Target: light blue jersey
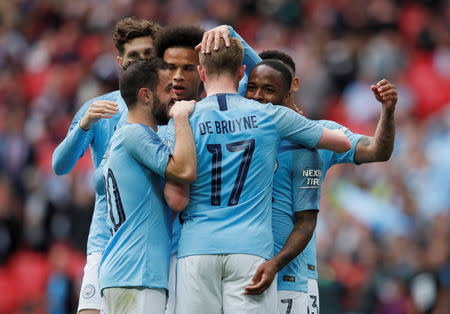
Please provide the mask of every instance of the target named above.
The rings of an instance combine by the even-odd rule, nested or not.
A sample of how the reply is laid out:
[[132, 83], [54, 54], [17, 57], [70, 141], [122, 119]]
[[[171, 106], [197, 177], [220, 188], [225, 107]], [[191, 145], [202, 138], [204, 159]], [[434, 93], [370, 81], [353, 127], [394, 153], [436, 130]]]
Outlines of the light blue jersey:
[[[229, 27], [230, 37], [240, 40], [243, 46], [244, 50], [243, 64], [246, 65], [244, 76], [239, 82], [238, 94], [244, 97], [247, 89], [248, 77], [255, 66], [263, 60], [259, 56], [244, 40], [230, 25]], [[182, 226], [181, 226], [178, 215], [173, 223], [173, 227], [172, 254], [177, 254], [178, 248], [178, 243], [180, 236]], [[165, 138], [168, 145], [173, 145], [175, 140], [175, 136], [173, 126], [173, 120], [170, 120], [169, 122], [171, 133], [168, 132]], [[161, 136], [159, 130], [157, 134]]]
[[[281, 249], [287, 238], [286, 231], [286, 227], [292, 228], [294, 221], [291, 220], [297, 205], [293, 200], [302, 202], [302, 199], [297, 199], [292, 192], [296, 182], [294, 177], [286, 177], [283, 169], [288, 166], [288, 160], [283, 163], [281, 159], [279, 159], [279, 171], [275, 172], [273, 192], [274, 201], [273, 206], [273, 217], [274, 215], [273, 228], [276, 248]], [[314, 232], [312, 239], [302, 253], [282, 270], [278, 276], [278, 290], [289, 290], [307, 292], [307, 278], [317, 279], [316, 238], [316, 233]], [[354, 155], [356, 146], [362, 135], [353, 133], [346, 128], [332, 121], [321, 120], [316, 122], [325, 127], [332, 129], [338, 129], [342, 128], [349, 139], [352, 146], [350, 150], [342, 154], [336, 153], [329, 150], [320, 149], [317, 151], [320, 157], [320, 186], [324, 179], [325, 175], [329, 168], [335, 164], [342, 163], [354, 163]], [[310, 197], [316, 198], [317, 194], [320, 196], [320, 191], [309, 190], [311, 195], [304, 195], [306, 203]], [[285, 158], [286, 152], [283, 152], [278, 158]], [[317, 200], [316, 208], [318, 209], [320, 200]], [[304, 154], [311, 155], [305, 149]], [[289, 212], [289, 205], [291, 209]]]
[[[52, 159], [52, 165], [56, 174], [60, 175], [69, 173], [75, 165], [79, 158], [83, 156], [88, 147], [91, 147], [91, 156], [95, 169], [99, 166], [118, 122], [124, 111], [127, 112], [127, 108], [121, 96], [119, 91], [115, 91], [95, 98], [83, 104], [74, 117], [66, 137], [54, 151]], [[87, 246], [87, 253], [101, 252], [110, 238], [110, 234], [105, 223], [106, 211], [105, 197], [96, 193], [96, 197], [94, 211], [90, 228]], [[93, 101], [104, 100], [117, 102], [119, 111], [109, 119], [101, 119], [97, 122], [87, 131], [81, 129], [79, 123]]]
[[311, 148], [316, 146], [322, 134], [323, 128], [315, 123], [299, 115], [292, 114], [290, 109], [270, 104], [262, 104], [235, 94], [214, 94], [197, 103], [190, 119], [198, 154], [197, 180], [190, 186], [190, 201], [182, 216], [184, 222], [179, 242], [178, 257], [203, 254], [219, 254], [238, 253], [255, 255], [268, 259], [273, 256], [273, 240], [271, 222], [272, 180], [278, 146], [282, 138]]
[[[330, 129], [342, 129], [351, 142], [351, 149], [344, 153], [340, 154], [329, 150], [319, 149], [318, 151], [323, 163], [321, 183], [325, 178], [326, 173], [334, 164], [347, 163], [351, 163], [355, 164], [354, 157], [356, 146], [362, 136], [359, 134], [353, 133], [348, 129], [341, 125], [333, 121], [325, 120], [318, 120], [317, 123]], [[317, 266], [316, 241], [316, 233], [315, 231], [313, 237], [303, 252], [307, 265], [306, 274], [310, 279], [318, 279]]]
[[[279, 148], [277, 158], [277, 166], [274, 175], [272, 213], [272, 223], [275, 247], [275, 255], [281, 250], [293, 229], [295, 222], [295, 213], [306, 210], [318, 210], [320, 203], [320, 182], [323, 168], [322, 161], [317, 150], [311, 150], [301, 146], [284, 141]], [[304, 256], [301, 254], [295, 258], [278, 273], [278, 290], [287, 290], [305, 292], [307, 291], [307, 278], [303, 275], [302, 271], [308, 267]]]
[[107, 223], [113, 235], [104, 250], [99, 269], [99, 281], [100, 289], [111, 287], [134, 287], [163, 288], [167, 289], [171, 240], [170, 218], [163, 197], [164, 175], [170, 155], [170, 148], [162, 142], [158, 136], [150, 127], [140, 124], [133, 124], [127, 123], [118, 130], [111, 139], [110, 146], [102, 164], [108, 210]]

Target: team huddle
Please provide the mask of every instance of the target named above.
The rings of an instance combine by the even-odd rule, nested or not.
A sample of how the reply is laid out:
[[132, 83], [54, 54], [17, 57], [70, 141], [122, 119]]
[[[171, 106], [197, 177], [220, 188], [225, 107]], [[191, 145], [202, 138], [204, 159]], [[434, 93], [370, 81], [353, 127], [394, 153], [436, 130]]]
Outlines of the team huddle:
[[87, 246], [87, 258], [78, 308], [79, 313], [175, 313], [180, 314], [261, 313], [319, 313], [315, 229], [319, 210], [321, 185], [327, 171], [334, 164], [345, 163], [357, 164], [388, 160], [392, 151], [395, 131], [394, 116], [397, 94], [394, 86], [385, 79], [370, 87], [381, 106], [380, 120], [373, 137], [357, 134], [332, 121], [306, 119], [294, 104], [294, 94], [299, 88], [299, 78], [295, 76], [295, 64], [289, 56], [276, 50], [265, 51], [258, 55], [230, 26], [220, 26], [206, 32], [197, 26], [177, 25], [163, 28], [149, 21], [127, 18], [116, 23], [113, 37], [118, 53], [117, 62], [120, 67], [119, 90], [88, 101], [77, 112], [66, 137], [53, 154], [53, 167], [56, 174], [67, 174], [90, 146], [94, 169], [96, 200]]

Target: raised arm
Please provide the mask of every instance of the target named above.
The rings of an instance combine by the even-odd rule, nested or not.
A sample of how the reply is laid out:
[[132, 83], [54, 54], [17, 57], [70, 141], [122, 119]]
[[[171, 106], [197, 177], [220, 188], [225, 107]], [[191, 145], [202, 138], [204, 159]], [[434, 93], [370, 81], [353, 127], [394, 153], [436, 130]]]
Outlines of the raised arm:
[[394, 85], [387, 80], [383, 79], [375, 85], [371, 85], [371, 89], [376, 99], [382, 104], [382, 108], [380, 118], [375, 133], [373, 137], [365, 136], [361, 137], [356, 147], [354, 159], [356, 163], [366, 163], [389, 160], [394, 147], [395, 131], [394, 114], [395, 108], [398, 98], [397, 92]]
[[57, 147], [53, 153], [52, 160], [52, 168], [57, 175], [63, 175], [69, 173], [75, 165], [80, 157], [82, 157], [89, 146], [94, 136], [94, 132], [90, 129], [100, 118], [110, 118], [117, 112], [118, 108], [117, 103], [110, 101], [95, 101], [90, 104], [87, 110], [83, 108], [89, 104], [85, 104], [75, 116], [72, 122], [68, 133], [66, 137]]
[[248, 77], [255, 66], [263, 60], [259, 56], [231, 26], [225, 25], [220, 25], [204, 33], [203, 39], [201, 43], [196, 46], [196, 50], [200, 50], [204, 53], [209, 53], [213, 50], [218, 50], [220, 38], [223, 38], [227, 47], [229, 46], [229, 37], [235, 38], [241, 41], [244, 49], [244, 53], [243, 64], [246, 65], [244, 78], [240, 81], [239, 86], [239, 93], [244, 97], [247, 85]]
[[175, 135], [175, 143], [172, 156], [169, 159], [165, 173], [165, 175], [168, 180], [174, 180], [181, 183], [191, 183], [195, 181], [197, 172], [197, 157], [195, 144], [191, 127], [189, 123], [189, 116], [194, 107], [195, 101], [177, 101], [170, 110], [170, 114], [174, 121]]

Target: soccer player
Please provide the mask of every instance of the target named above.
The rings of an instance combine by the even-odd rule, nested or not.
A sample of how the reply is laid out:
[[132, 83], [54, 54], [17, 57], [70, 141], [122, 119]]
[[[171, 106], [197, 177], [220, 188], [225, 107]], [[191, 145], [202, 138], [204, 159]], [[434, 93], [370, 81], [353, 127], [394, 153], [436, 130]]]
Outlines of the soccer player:
[[[397, 93], [394, 86], [386, 80], [382, 80], [375, 86], [370, 86], [376, 99], [382, 103], [382, 114], [374, 137], [367, 137], [353, 133], [335, 122], [322, 120], [318, 122], [327, 127], [336, 129], [343, 128], [352, 143], [352, 149], [343, 154], [336, 154], [332, 151], [319, 149], [320, 160], [306, 169], [296, 169], [294, 164], [295, 158], [300, 160], [311, 153], [303, 149], [295, 149], [292, 144], [281, 145], [278, 155], [278, 169], [274, 175], [273, 198], [273, 229], [277, 256], [269, 262], [261, 266], [258, 272], [266, 274], [266, 281], [270, 281], [271, 274], [282, 268], [278, 275], [279, 313], [319, 313], [315, 240], [315, 228], [320, 200], [320, 187], [327, 170], [333, 165], [339, 163], [361, 163], [387, 160], [392, 152], [395, 131], [394, 126], [393, 115], [397, 98]], [[279, 61], [268, 59], [254, 68], [249, 78], [247, 93], [247, 97], [263, 103], [271, 102], [280, 104], [295, 110], [292, 96], [293, 90], [286, 87], [290, 84], [280, 84], [286, 76], [286, 66], [292, 63], [292, 59], [281, 68]], [[258, 286], [250, 287], [250, 293], [258, 293], [265, 283], [262, 279]], [[286, 55], [281, 52], [281, 57], [276, 59], [283, 61]], [[295, 257], [292, 262], [286, 265], [291, 257]], [[290, 68], [291, 75], [295, 71]], [[273, 50], [270, 57], [273, 58]]]
[[[94, 168], [98, 167], [107, 148], [110, 139], [122, 114], [127, 111], [125, 104], [122, 99], [118, 90], [90, 100], [83, 104], [74, 117], [66, 137], [58, 146], [53, 153], [52, 164], [54, 170], [57, 175], [66, 174], [72, 170], [79, 158], [83, 156], [90, 145]], [[87, 258], [79, 301], [78, 311], [87, 314], [98, 314], [102, 307], [98, 281], [98, 266], [101, 259], [101, 253], [110, 237], [111, 236], [105, 221], [106, 213], [106, 205], [104, 196], [96, 194], [96, 200], [87, 245]], [[121, 68], [129, 62], [141, 58], [148, 58], [154, 55], [153, 40], [156, 33], [160, 28], [157, 24], [149, 21], [126, 18], [117, 23], [113, 35], [114, 42], [118, 52], [117, 63]]]
[[[161, 59], [152, 60], [139, 60], [131, 63], [121, 72], [119, 80], [120, 92], [128, 108], [127, 123], [117, 130], [110, 141], [110, 145], [102, 163], [108, 213], [108, 224], [113, 234], [104, 251], [99, 270], [99, 281], [107, 314], [142, 313], [161, 314], [165, 312], [171, 241], [171, 229], [163, 198], [163, 177], [183, 183], [192, 183], [196, 177], [196, 149], [188, 119], [195, 102], [178, 102], [174, 105], [175, 98], [169, 73]], [[177, 141], [171, 154], [168, 146], [163, 143], [156, 133], [158, 124], [167, 124], [169, 107], [174, 124]]]
[[207, 97], [198, 103], [190, 119], [193, 130], [198, 156], [197, 179], [190, 187], [190, 201], [182, 215], [184, 221], [178, 249], [176, 314], [190, 313], [276, 313], [276, 288], [274, 284], [259, 296], [244, 295], [244, 290], [259, 265], [273, 256], [273, 238], [271, 230], [271, 188], [277, 148], [282, 137], [309, 147], [327, 147], [344, 153], [351, 145], [342, 132], [329, 130], [318, 126], [299, 115], [292, 115], [289, 109], [269, 104], [262, 105], [237, 95], [238, 83], [244, 74], [245, 66], [242, 66], [243, 49], [238, 39], [229, 38], [230, 47], [225, 48], [224, 40], [220, 39], [219, 50], [200, 55], [199, 73], [204, 85]]
[[[243, 62], [246, 66], [245, 70], [246, 74], [240, 82], [239, 90], [245, 95], [247, 77], [254, 65], [260, 62], [260, 58], [230, 26], [222, 25], [205, 32], [199, 27], [192, 25], [174, 25], [163, 28], [158, 34], [155, 44], [157, 57], [162, 58], [168, 64], [172, 79], [173, 87], [177, 96], [177, 100], [200, 100], [203, 87], [197, 68], [199, 64], [199, 56], [195, 48], [204, 38], [211, 38], [211, 43], [213, 38], [219, 37], [225, 34], [228, 41], [228, 36], [240, 39], [244, 47], [244, 55]], [[173, 240], [171, 261], [169, 279], [169, 295], [166, 314], [170, 314], [174, 313], [175, 304], [176, 268], [176, 257], [181, 226], [178, 217], [173, 221]], [[165, 192], [171, 196], [179, 194], [185, 197], [185, 204], [187, 204], [189, 195], [188, 186], [183, 192], [183, 186], [174, 182], [168, 182], [165, 187]], [[174, 142], [173, 134], [166, 134], [165, 139], [170, 143]]]

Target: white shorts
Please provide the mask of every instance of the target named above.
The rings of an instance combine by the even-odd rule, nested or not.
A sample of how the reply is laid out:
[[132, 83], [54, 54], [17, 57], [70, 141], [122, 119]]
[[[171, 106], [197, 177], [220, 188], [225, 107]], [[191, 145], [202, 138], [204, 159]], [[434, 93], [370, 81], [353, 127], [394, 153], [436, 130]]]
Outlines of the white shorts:
[[244, 288], [249, 284], [258, 266], [266, 260], [255, 255], [241, 254], [228, 254], [224, 255], [195, 255], [178, 259], [177, 266], [176, 305], [176, 314], [213, 314], [217, 313], [232, 314], [270, 314], [277, 313], [277, 301], [276, 278], [270, 287], [260, 295], [244, 295]]
[[308, 279], [308, 309], [310, 314], [320, 314], [319, 298], [318, 281], [314, 279]]
[[98, 270], [99, 266], [102, 256], [102, 252], [95, 252], [87, 255], [86, 264], [84, 268], [84, 274], [81, 287], [79, 300], [78, 311], [90, 309], [95, 310], [103, 310], [102, 302], [100, 294], [98, 278]]
[[121, 288], [107, 288], [103, 289], [103, 297], [106, 313], [111, 314], [135, 314], [139, 313], [154, 314], [164, 314], [166, 303], [166, 289], [156, 289], [144, 288], [140, 289], [134, 288]]
[[308, 314], [308, 300], [309, 298], [307, 293], [303, 292], [294, 291], [288, 290], [278, 290], [278, 314]]
[[175, 308], [176, 286], [176, 276], [177, 258], [176, 254], [171, 256], [170, 261], [169, 277], [168, 284], [168, 297], [166, 309], [165, 314], [174, 314], [175, 312]]

